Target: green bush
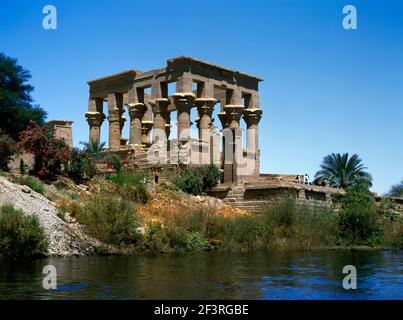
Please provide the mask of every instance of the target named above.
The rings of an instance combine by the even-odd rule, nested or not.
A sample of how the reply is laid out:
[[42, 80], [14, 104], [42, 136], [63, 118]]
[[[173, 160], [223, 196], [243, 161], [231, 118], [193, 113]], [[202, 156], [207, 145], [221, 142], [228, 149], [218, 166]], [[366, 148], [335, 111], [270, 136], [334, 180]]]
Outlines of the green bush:
[[116, 172], [120, 172], [122, 168], [121, 160], [120, 160], [119, 156], [110, 154], [106, 161], [109, 167], [113, 168]]
[[185, 247], [188, 252], [196, 252], [206, 247], [209, 247], [209, 243], [205, 236], [198, 232], [188, 232], [185, 234], [184, 241]]
[[209, 165], [185, 169], [178, 176], [173, 177], [172, 181], [178, 188], [187, 193], [195, 195], [200, 195], [214, 187], [219, 181], [221, 175], [218, 167], [212, 164]]
[[296, 223], [297, 213], [297, 206], [295, 200], [291, 195], [287, 195], [283, 200], [281, 200], [279, 204], [272, 207], [271, 210], [267, 211], [266, 214], [271, 214], [274, 222], [279, 226], [290, 228]]
[[358, 245], [363, 244], [373, 246], [380, 243], [382, 234], [381, 229], [381, 217], [377, 209], [374, 198], [368, 190], [357, 188], [349, 188], [343, 196], [338, 201], [340, 205], [340, 209], [338, 215], [338, 224], [342, 238], [350, 245], [356, 244]]
[[26, 185], [34, 191], [38, 193], [43, 195], [45, 190], [44, 184], [39, 180], [33, 177], [22, 177], [20, 178], [16, 178], [13, 182], [22, 185]]
[[161, 223], [157, 222], [152, 222], [148, 227], [145, 235], [142, 240], [140, 247], [142, 251], [145, 251], [153, 256], [162, 252], [168, 252], [171, 250], [169, 246], [170, 239], [169, 238], [166, 231], [163, 227]]
[[78, 222], [86, 226], [89, 233], [94, 237], [103, 242], [117, 245], [125, 243], [136, 243], [139, 239], [139, 235], [136, 231], [136, 228], [140, 225], [138, 219], [130, 202], [108, 196], [96, 196], [85, 202], [82, 207], [78, 208], [75, 214]]
[[93, 176], [93, 165], [89, 158], [87, 153], [76, 148], [72, 148], [70, 158], [64, 168], [65, 174], [74, 181], [79, 183], [86, 179]]
[[146, 188], [146, 177], [144, 174], [140, 174], [135, 171], [129, 170], [123, 170], [125, 171], [120, 171], [115, 174], [107, 176], [106, 179], [114, 183], [115, 185], [116, 191], [123, 199], [140, 203], [146, 203], [149, 199], [149, 195]]
[[25, 257], [41, 255], [47, 252], [47, 241], [43, 229], [40, 225], [37, 216], [26, 215], [21, 211], [15, 209], [12, 205], [6, 204], [0, 207], [0, 256], [8, 258], [11, 257]]
[[203, 191], [207, 191], [210, 190], [218, 184], [221, 178], [221, 173], [219, 169], [216, 165], [210, 164], [204, 167], [203, 168]]

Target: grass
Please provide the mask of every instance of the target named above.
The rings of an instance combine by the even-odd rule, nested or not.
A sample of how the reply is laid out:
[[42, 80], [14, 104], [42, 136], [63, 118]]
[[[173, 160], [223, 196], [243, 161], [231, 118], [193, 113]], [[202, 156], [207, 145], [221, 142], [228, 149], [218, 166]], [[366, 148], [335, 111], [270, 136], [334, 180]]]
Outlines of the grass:
[[37, 216], [26, 215], [20, 210], [15, 209], [11, 204], [6, 204], [0, 207], [0, 257], [12, 258], [27, 257], [42, 255], [47, 251], [47, 241], [43, 229], [40, 225]]
[[139, 234], [135, 231], [139, 226], [139, 222], [131, 203], [125, 200], [108, 196], [103, 196], [99, 195], [88, 200], [81, 206], [76, 208], [75, 216], [78, 222], [84, 225], [89, 233], [89, 234], [103, 242], [116, 245], [135, 243], [139, 238]]
[[25, 185], [32, 189], [34, 191], [42, 195], [44, 194], [45, 190], [44, 184], [38, 179], [33, 177], [32, 177], [28, 176], [30, 177], [26, 177], [16, 178], [13, 182], [21, 185]]
[[[377, 204], [370, 203], [368, 214], [377, 214], [377, 229], [383, 230], [375, 240], [371, 238], [372, 234], [368, 232], [368, 239], [351, 240], [350, 233], [346, 233], [346, 226], [354, 222], [354, 230], [365, 229], [371, 220], [362, 220], [362, 226], [356, 218], [366, 215], [350, 204], [362, 202], [361, 194], [353, 194], [354, 198], [336, 210], [332, 207], [313, 205], [300, 205], [290, 196], [269, 207], [260, 214], [248, 215], [233, 214], [225, 215], [186, 204], [189, 198], [186, 194], [169, 185], [162, 185], [156, 190], [159, 194], [157, 205], [152, 206], [152, 201], [146, 206], [141, 205], [149, 198], [143, 176], [133, 172], [122, 171], [98, 182], [96, 192], [79, 200], [69, 199], [61, 203], [59, 208], [64, 212], [68, 212], [87, 228], [89, 234], [105, 243], [118, 246], [129, 245], [133, 253], [156, 255], [162, 253], [191, 253], [204, 250], [239, 251], [274, 250], [299, 250], [322, 249], [339, 246], [360, 245], [383, 246], [403, 248], [403, 226], [390, 203]], [[141, 196], [139, 189], [144, 191], [147, 198]], [[142, 232], [136, 232], [142, 226]], [[362, 208], [367, 208], [366, 202]]]
[[146, 176], [135, 171], [131, 170], [123, 170], [125, 171], [120, 171], [115, 174], [107, 176], [106, 179], [114, 184], [116, 194], [117, 194], [125, 200], [131, 201], [139, 203], [146, 203], [149, 199], [149, 195], [146, 189]]
[[228, 251], [241, 251], [287, 249], [309, 249], [335, 245], [337, 238], [337, 223], [333, 215], [326, 208], [312, 207], [298, 207], [293, 199], [286, 199], [277, 205], [269, 208], [261, 214], [255, 215], [238, 216], [230, 218], [211, 214], [202, 210], [195, 210], [191, 212], [182, 211], [173, 214], [155, 213], [163, 222], [153, 222], [149, 225], [144, 241], [145, 245], [143, 249], [153, 254], [164, 252], [193, 252], [206, 249], [214, 249]]
[[388, 247], [395, 249], [403, 249], [403, 223], [402, 219], [398, 219], [400, 220], [392, 221], [388, 221], [383, 224], [383, 234], [384, 236], [383, 240], [383, 244]]

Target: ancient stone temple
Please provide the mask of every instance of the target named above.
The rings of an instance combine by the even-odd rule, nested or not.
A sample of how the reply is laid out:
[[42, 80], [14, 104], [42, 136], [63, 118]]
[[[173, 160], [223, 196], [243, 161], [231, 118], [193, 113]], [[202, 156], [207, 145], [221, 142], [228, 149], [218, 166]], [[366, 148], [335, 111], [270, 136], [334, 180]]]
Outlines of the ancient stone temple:
[[[214, 163], [224, 169], [224, 183], [234, 184], [242, 177], [259, 177], [259, 167], [258, 126], [262, 115], [258, 90], [260, 78], [185, 56], [169, 59], [163, 68], [144, 72], [136, 70], [131, 70], [89, 81], [89, 101], [86, 116], [90, 130], [89, 137], [90, 141], [100, 141], [102, 123], [107, 120], [109, 133], [109, 147], [111, 151], [129, 149], [146, 152], [148, 162], [162, 164], [194, 165]], [[125, 125], [130, 125], [130, 137], [123, 137], [122, 132]], [[191, 111], [194, 107], [197, 111], [198, 118], [191, 122]], [[198, 133], [197, 137], [191, 137], [193, 126], [197, 127]], [[171, 137], [175, 121], [177, 124], [175, 137]], [[241, 121], [246, 122], [246, 130], [241, 130]], [[242, 144], [245, 134], [246, 146]], [[215, 113], [218, 119], [213, 118]]]
[[[86, 116], [90, 129], [89, 140], [100, 142], [101, 136], [101, 126], [109, 131], [108, 151], [122, 154], [131, 167], [146, 170], [154, 176], [156, 181], [161, 181], [164, 171], [169, 176], [188, 166], [214, 163], [223, 170], [223, 181], [208, 193], [249, 212], [259, 212], [276, 203], [285, 196], [293, 196], [296, 201], [310, 205], [330, 205], [332, 194], [344, 192], [340, 189], [311, 185], [300, 181], [301, 174], [273, 174], [260, 173], [259, 126], [262, 115], [258, 89], [260, 78], [185, 56], [181, 56], [167, 61], [166, 67], [144, 72], [136, 70], [131, 70], [89, 81], [89, 101]], [[129, 127], [129, 137], [123, 137], [125, 125]]]

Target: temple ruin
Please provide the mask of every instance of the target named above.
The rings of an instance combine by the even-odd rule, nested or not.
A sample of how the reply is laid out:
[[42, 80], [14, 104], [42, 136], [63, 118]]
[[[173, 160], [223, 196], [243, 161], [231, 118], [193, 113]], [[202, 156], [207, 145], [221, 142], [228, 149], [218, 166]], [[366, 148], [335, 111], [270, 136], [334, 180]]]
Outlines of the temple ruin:
[[[257, 77], [185, 56], [168, 60], [164, 68], [144, 72], [136, 70], [130, 70], [89, 81], [89, 91], [88, 110], [85, 115], [89, 126], [89, 141], [101, 142], [101, 126], [106, 120], [109, 131], [109, 138], [107, 152], [116, 152], [124, 155], [124, 159], [129, 159], [129, 166], [142, 170], [149, 171], [157, 178], [165, 172], [176, 173], [183, 167], [205, 164], [215, 164], [223, 170], [223, 179], [220, 184], [210, 191], [210, 195], [220, 198], [224, 201], [251, 212], [259, 212], [267, 206], [275, 203], [286, 194], [291, 195], [300, 203], [327, 205], [331, 202], [331, 194], [344, 192], [340, 189], [297, 183], [298, 174], [260, 174], [259, 123], [263, 114], [259, 98], [259, 83], [263, 80]], [[57, 128], [67, 139], [71, 144], [71, 122], [56, 121]], [[129, 137], [123, 137], [122, 133], [125, 125], [129, 125]], [[197, 111], [198, 117], [191, 123], [191, 112], [193, 108]], [[197, 135], [192, 137], [193, 128], [197, 127]], [[246, 123], [245, 129], [240, 128], [242, 120]], [[398, 203], [402, 207], [401, 198]]]
[[[147, 162], [162, 165], [196, 165], [214, 163], [224, 170], [223, 183], [235, 184], [243, 177], [258, 178], [260, 170], [260, 154], [258, 144], [258, 125], [262, 115], [259, 99], [258, 84], [263, 80], [257, 77], [185, 56], [181, 56], [167, 61], [167, 65], [159, 69], [143, 72], [136, 70], [131, 70], [89, 81], [89, 102], [86, 116], [90, 130], [89, 141], [101, 141], [101, 125], [106, 119], [109, 129], [109, 139], [108, 143], [110, 151], [135, 150], [139, 160], [146, 151]], [[122, 136], [122, 131], [127, 119], [130, 127], [130, 134], [128, 138]], [[190, 115], [192, 108], [197, 108], [198, 118], [192, 124]], [[198, 129], [198, 138], [191, 137], [191, 128], [194, 124]], [[177, 119], [176, 136], [171, 138], [173, 125]], [[219, 125], [213, 115], [214, 109], [218, 108]], [[240, 121], [246, 122], [246, 133], [241, 128]], [[242, 145], [243, 134], [246, 134], [246, 146]], [[173, 84], [174, 90], [169, 92]], [[172, 115], [176, 113], [176, 119]]]

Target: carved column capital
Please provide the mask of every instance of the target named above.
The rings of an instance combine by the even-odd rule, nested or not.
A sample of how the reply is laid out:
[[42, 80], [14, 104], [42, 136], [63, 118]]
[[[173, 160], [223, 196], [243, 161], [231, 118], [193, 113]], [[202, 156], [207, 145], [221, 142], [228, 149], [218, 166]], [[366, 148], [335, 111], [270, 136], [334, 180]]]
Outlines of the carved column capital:
[[216, 103], [217, 102], [216, 99], [212, 98], [197, 98], [195, 101], [200, 117], [201, 116], [205, 114], [211, 116], [213, 112], [214, 108], [214, 106]]
[[132, 103], [128, 105], [128, 111], [131, 118], [142, 118], [147, 109], [146, 105], [143, 103]]
[[85, 116], [90, 127], [100, 127], [102, 124], [105, 118], [106, 118], [104, 114], [100, 112], [87, 112], [85, 115]]
[[174, 100], [174, 103], [176, 107], [179, 112], [187, 111], [191, 112], [190, 111], [195, 101], [195, 95], [192, 93], [174, 93], [172, 96]]
[[262, 115], [262, 111], [261, 109], [253, 108], [251, 109], [245, 109], [243, 112], [243, 117], [248, 127], [252, 125], [258, 125], [259, 121], [260, 122]]
[[239, 128], [239, 122], [242, 115], [243, 109], [244, 111], [244, 106], [242, 105], [224, 105], [224, 110], [227, 115], [227, 119], [230, 129], [235, 129]]
[[164, 114], [166, 113], [169, 102], [170, 101], [166, 98], [155, 98], [149, 101], [152, 108], [153, 113], [158, 114]]

